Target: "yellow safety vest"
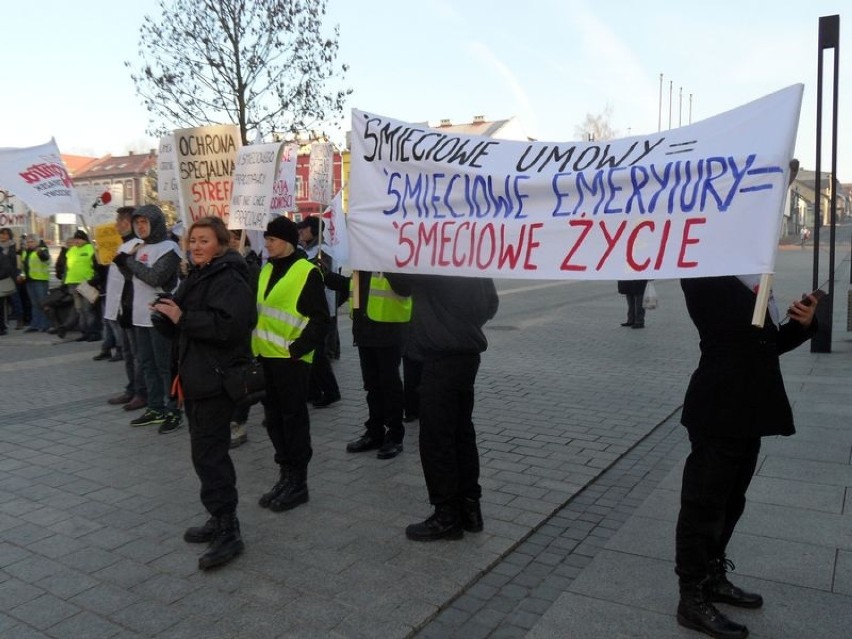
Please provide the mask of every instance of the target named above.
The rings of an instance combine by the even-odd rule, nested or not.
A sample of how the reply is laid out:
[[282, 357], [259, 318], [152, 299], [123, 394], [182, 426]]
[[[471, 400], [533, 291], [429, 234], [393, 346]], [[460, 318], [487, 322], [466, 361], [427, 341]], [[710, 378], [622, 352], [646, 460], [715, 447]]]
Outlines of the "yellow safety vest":
[[93, 259], [94, 249], [92, 245], [87, 243], [81, 246], [73, 246], [68, 249], [66, 253], [66, 259], [67, 269], [64, 281], [67, 284], [78, 284], [82, 282], [90, 280], [94, 275]]
[[[266, 264], [260, 272], [257, 294], [258, 321], [252, 335], [252, 348], [255, 355], [272, 358], [290, 358], [289, 346], [300, 336], [309, 319], [298, 311], [297, 303], [309, 275], [316, 267], [305, 259], [298, 259], [291, 266], [287, 272], [274, 286], [268, 296], [264, 297], [272, 271], [272, 264]], [[300, 357], [305, 362], [312, 363], [314, 351]]]
[[[401, 296], [394, 292], [387, 278], [380, 273], [372, 273], [370, 280], [366, 310], [367, 316], [371, 321], [390, 323], [404, 323], [410, 321], [412, 304], [411, 298]], [[352, 282], [350, 280], [350, 308], [353, 294]]]
[[38, 249], [29, 251], [26, 257], [27, 261], [27, 271], [29, 280], [40, 281], [49, 281], [49, 276], [50, 260], [46, 261], [47, 262], [41, 260], [38, 255]]

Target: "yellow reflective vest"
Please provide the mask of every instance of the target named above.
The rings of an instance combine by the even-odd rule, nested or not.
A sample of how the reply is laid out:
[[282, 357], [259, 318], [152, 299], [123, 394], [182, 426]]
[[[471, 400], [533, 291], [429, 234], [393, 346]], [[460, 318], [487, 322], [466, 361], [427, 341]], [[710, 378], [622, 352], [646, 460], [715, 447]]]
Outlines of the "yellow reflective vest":
[[91, 244], [87, 243], [80, 246], [75, 246], [69, 247], [66, 253], [66, 258], [67, 270], [65, 276], [64, 283], [69, 284], [78, 284], [89, 280], [94, 277], [94, 268], [93, 264], [94, 248]]
[[38, 255], [39, 249], [36, 249], [28, 252], [26, 256], [28, 279], [35, 281], [48, 281], [49, 279], [50, 260], [46, 261], [42, 261]]
[[[394, 292], [387, 278], [380, 273], [371, 273], [366, 310], [367, 317], [372, 321], [390, 323], [404, 323], [410, 321], [412, 304], [410, 297], [403, 297]], [[353, 286], [350, 280], [350, 307], [352, 306]]]
[[[252, 349], [255, 355], [271, 358], [290, 358], [289, 346], [300, 336], [309, 319], [298, 311], [297, 306], [298, 300], [310, 273], [316, 267], [304, 258], [294, 262], [285, 274], [274, 286], [267, 297], [266, 292], [272, 271], [272, 264], [266, 264], [260, 272], [257, 294], [258, 321], [252, 335]], [[300, 358], [305, 362], [312, 363], [314, 351], [312, 351]]]

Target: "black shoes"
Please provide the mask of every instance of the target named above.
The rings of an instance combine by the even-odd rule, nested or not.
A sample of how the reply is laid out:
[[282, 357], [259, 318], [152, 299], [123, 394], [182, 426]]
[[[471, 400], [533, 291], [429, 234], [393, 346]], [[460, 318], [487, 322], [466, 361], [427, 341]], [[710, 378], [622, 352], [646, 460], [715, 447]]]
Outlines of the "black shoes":
[[111, 398], [107, 400], [109, 405], [123, 405], [129, 403], [133, 398], [133, 396], [127, 393]]
[[644, 327], [644, 323], [635, 323], [630, 327], [633, 329], [643, 329]]
[[745, 591], [731, 583], [726, 577], [726, 573], [735, 569], [734, 563], [725, 558], [711, 560], [709, 574], [704, 583], [704, 593], [707, 599], [712, 602], [720, 602], [739, 607], [753, 609], [762, 607], [763, 602], [762, 595]]
[[365, 434], [358, 438], [348, 443], [346, 447], [346, 451], [352, 453], [358, 453], [378, 449], [383, 446], [383, 438], [378, 438], [369, 434]]
[[306, 480], [306, 470], [300, 470], [290, 469], [285, 473], [287, 477], [285, 483], [281, 490], [273, 497], [269, 503], [269, 509], [274, 512], [281, 512], [290, 510], [301, 504], [306, 503], [309, 499], [308, 490]]
[[329, 406], [341, 400], [340, 394], [332, 395], [324, 394], [319, 398], [312, 402], [313, 407], [318, 408], [324, 408]]
[[745, 639], [749, 633], [747, 627], [731, 620], [717, 609], [713, 604], [704, 597], [703, 593], [694, 593], [686, 596], [682, 595], [677, 612], [677, 620], [680, 625], [706, 634], [717, 639]]
[[463, 498], [461, 502], [460, 516], [461, 518], [461, 525], [464, 531], [471, 532], [481, 532], [484, 526], [479, 499], [467, 498]]
[[208, 550], [199, 558], [198, 563], [199, 569], [205, 570], [228, 563], [244, 551], [244, 544], [241, 539], [238, 519], [234, 513], [217, 517], [217, 531]]
[[263, 494], [259, 499], [258, 504], [263, 508], [268, 508], [273, 499], [283, 490], [289, 479], [289, 470], [282, 467], [280, 477], [270, 490]]
[[445, 539], [450, 540], [461, 539], [463, 534], [462, 524], [458, 506], [454, 504], [444, 504], [436, 506], [434, 514], [421, 523], [417, 523], [407, 526], [405, 533], [407, 538], [414, 541], [433, 541]]
[[101, 361], [110, 359], [111, 355], [109, 351], [106, 352], [102, 351], [96, 355], [92, 358], [94, 362], [95, 361]]
[[387, 439], [379, 449], [376, 458], [384, 460], [394, 458], [403, 452], [403, 443]]
[[201, 526], [191, 527], [186, 530], [183, 537], [186, 542], [191, 543], [211, 543], [215, 538], [219, 529], [219, 522], [218, 518], [212, 516]]
[[619, 324], [623, 327], [632, 327], [634, 324], [634, 322], [629, 321]]
[[158, 429], [158, 434], [170, 434], [180, 428], [182, 424], [182, 414], [179, 412], [169, 412], [165, 414], [164, 420]]

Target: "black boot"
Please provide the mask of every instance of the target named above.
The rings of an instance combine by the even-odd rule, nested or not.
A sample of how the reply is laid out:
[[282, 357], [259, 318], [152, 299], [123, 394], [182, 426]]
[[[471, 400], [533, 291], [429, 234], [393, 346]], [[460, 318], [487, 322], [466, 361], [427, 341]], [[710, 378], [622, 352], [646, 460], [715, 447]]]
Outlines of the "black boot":
[[458, 503], [452, 502], [436, 505], [434, 514], [424, 521], [407, 526], [405, 533], [407, 538], [416, 541], [431, 541], [445, 539], [460, 539], [463, 535], [462, 522]]
[[239, 522], [234, 512], [218, 517], [218, 531], [209, 548], [198, 560], [199, 569], [205, 570], [228, 563], [244, 550], [244, 544], [241, 540]]
[[281, 491], [272, 499], [269, 505], [270, 510], [277, 512], [289, 510], [308, 501], [309, 497], [306, 479], [307, 473], [306, 469], [289, 469], [287, 475], [288, 479]]
[[724, 557], [711, 560], [708, 572], [708, 577], [705, 583], [705, 593], [709, 601], [726, 603], [730, 605], [746, 608], [760, 608], [764, 602], [761, 595], [745, 591], [731, 583], [726, 577], [726, 573], [735, 569], [734, 563]]
[[461, 509], [460, 513], [461, 519], [461, 525], [464, 531], [471, 532], [481, 532], [484, 526], [479, 499], [467, 498], [463, 498], [461, 504]]
[[745, 639], [749, 634], [746, 626], [734, 622], [718, 610], [707, 598], [704, 592], [704, 582], [700, 582], [687, 587], [681, 586], [680, 600], [677, 611], [677, 620], [680, 625], [706, 634], [717, 639]]
[[265, 508], [269, 507], [274, 498], [284, 489], [289, 480], [289, 468], [281, 466], [279, 479], [268, 492], [264, 493], [260, 498], [258, 502], [261, 507]]
[[186, 542], [193, 543], [210, 543], [215, 538], [218, 531], [218, 519], [212, 516], [201, 526], [191, 527], [186, 530], [183, 537]]

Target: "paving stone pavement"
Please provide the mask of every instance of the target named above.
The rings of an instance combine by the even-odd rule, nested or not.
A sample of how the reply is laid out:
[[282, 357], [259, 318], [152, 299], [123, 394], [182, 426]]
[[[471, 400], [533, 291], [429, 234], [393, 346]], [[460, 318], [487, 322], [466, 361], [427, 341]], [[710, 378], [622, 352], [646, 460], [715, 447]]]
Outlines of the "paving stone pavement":
[[[341, 318], [342, 359], [334, 364], [345, 399], [327, 409], [311, 411], [314, 455], [309, 471], [310, 503], [280, 515], [255, 505], [276, 474], [258, 407], [251, 411], [248, 444], [233, 452], [242, 502], [239, 509], [246, 553], [223, 569], [201, 574], [195, 565], [202, 548], [182, 542], [182, 530], [205, 519], [190, 461], [186, 428], [169, 435], [127, 426], [130, 415], [105, 403], [123, 387], [123, 364], [91, 361], [98, 345], [63, 342], [51, 336], [14, 331], [0, 339], [3, 415], [0, 419], [0, 637], [386, 637], [567, 636], [619, 636], [612, 634], [547, 634], [565, 625], [555, 611], [618, 535], [677, 466], [686, 449], [676, 416], [698, 352], [696, 334], [687, 318], [677, 281], [657, 281], [662, 306], [649, 314], [645, 331], [621, 328], [626, 305], [611, 282], [500, 282], [501, 310], [487, 329], [490, 344], [479, 373], [475, 418], [481, 451], [485, 531], [457, 541], [420, 544], [404, 539], [404, 526], [430, 513], [417, 452], [417, 423], [408, 428], [403, 455], [390, 461], [345, 453], [345, 443], [359, 434], [366, 415], [356, 352], [351, 346], [349, 320]], [[779, 299], [791, 298], [809, 287], [809, 256], [803, 250], [779, 253]], [[793, 361], [804, 386], [835, 356], [813, 356], [800, 350]], [[800, 472], [835, 474], [838, 469], [804, 466]], [[852, 547], [837, 559], [852, 564]], [[833, 390], [831, 373], [822, 387]], [[760, 472], [772, 472], [771, 457]]]

